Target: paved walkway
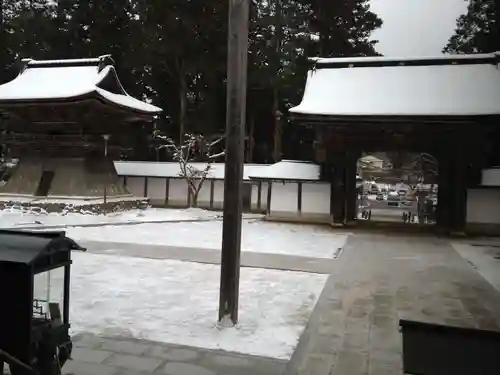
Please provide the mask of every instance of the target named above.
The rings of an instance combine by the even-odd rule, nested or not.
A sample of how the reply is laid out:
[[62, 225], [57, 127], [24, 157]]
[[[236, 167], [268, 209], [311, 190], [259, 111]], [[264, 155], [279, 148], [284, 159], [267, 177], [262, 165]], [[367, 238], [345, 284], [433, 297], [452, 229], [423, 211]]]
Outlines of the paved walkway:
[[63, 367], [63, 375], [149, 375], [153, 374], [176, 375], [273, 375], [282, 374], [286, 365], [286, 361], [264, 358], [221, 351], [200, 349], [189, 347], [122, 338], [105, 338], [85, 334], [74, 337], [74, 343], [75, 347], [72, 360]]
[[[221, 252], [217, 250], [187, 247], [179, 247], [159, 245], [141, 245], [130, 243], [119, 243], [92, 241], [77, 241], [79, 245], [85, 248], [90, 252], [96, 253], [138, 257], [154, 259], [169, 259], [209, 264], [220, 264]], [[250, 252], [244, 251], [241, 255], [241, 263], [242, 267], [260, 268], [326, 274], [330, 274], [334, 269], [336, 260], [331, 258], [314, 258], [280, 254], [274, 254]], [[340, 255], [342, 249], [336, 253], [336, 257]]]
[[379, 375], [402, 374], [401, 343], [398, 327], [399, 318], [406, 318], [450, 325], [500, 330], [500, 294], [455, 251], [447, 241], [429, 237], [386, 236], [381, 234], [358, 234], [350, 237], [344, 249], [343, 255], [338, 260], [295, 352], [285, 371], [285, 375]]

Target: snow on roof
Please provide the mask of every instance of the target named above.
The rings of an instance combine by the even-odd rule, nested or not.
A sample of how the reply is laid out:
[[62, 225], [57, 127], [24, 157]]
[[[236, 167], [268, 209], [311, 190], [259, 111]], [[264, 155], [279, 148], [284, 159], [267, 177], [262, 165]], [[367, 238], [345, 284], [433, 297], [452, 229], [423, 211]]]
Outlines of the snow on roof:
[[67, 98], [82, 96], [91, 93], [95, 88], [95, 83], [100, 81], [99, 73], [95, 66], [80, 66], [76, 67], [40, 68], [31, 68], [27, 69], [12, 81], [0, 86], [0, 100], [17, 100]]
[[[179, 163], [175, 162], [148, 162], [126, 161], [115, 161], [114, 164], [118, 175], [123, 176], [137, 176], [160, 177], [167, 177], [176, 178], [181, 177], [181, 172]], [[225, 171], [225, 163], [213, 163], [207, 177], [211, 179], [224, 179]], [[244, 164], [244, 173], [243, 180], [249, 180], [249, 174], [259, 173], [259, 170], [268, 167], [268, 165], [252, 164]], [[191, 166], [200, 170], [205, 169], [207, 163], [190, 163]]]
[[361, 157], [360, 160], [366, 161], [379, 162], [383, 162], [383, 160], [372, 155], [368, 155]]
[[[25, 67], [15, 79], [5, 84], [0, 86], [0, 102], [60, 99], [74, 99], [89, 95], [94, 95], [109, 102], [138, 111], [152, 114], [162, 112], [160, 108], [138, 100], [128, 95], [119, 82], [115, 69], [112, 65], [101, 66], [104, 60], [99, 59], [63, 60], [49, 60], [43, 61], [25, 60]], [[98, 86], [111, 74], [116, 80], [119, 93], [112, 93]]]
[[250, 179], [265, 179], [288, 180], [319, 180], [320, 176], [320, 166], [311, 162], [288, 160], [284, 160], [261, 169], [249, 174]]
[[162, 111], [161, 109], [148, 103], [139, 100], [129, 95], [117, 94], [104, 90], [100, 88], [96, 88], [96, 91], [101, 97], [109, 102], [117, 104], [123, 107], [126, 107], [138, 110], [142, 112], [146, 112], [157, 113]]
[[[309, 71], [303, 98], [301, 104], [289, 110], [293, 113], [307, 115], [374, 116], [456, 116], [495, 115], [500, 114], [500, 69], [498, 63], [469, 63], [464, 62], [455, 65], [449, 64], [410, 66], [383, 66], [331, 67], [318, 65], [317, 69]], [[373, 61], [379, 58], [356, 58], [356, 61]], [[342, 59], [321, 59], [322, 62], [340, 61]], [[473, 59], [473, 56], [460, 56], [462, 60]], [[348, 63], [355, 59], [346, 59]]]
[[494, 60], [500, 58], [500, 51], [489, 54], [456, 54], [433, 56], [403, 57], [380, 56], [368, 57], [348, 57], [328, 58], [314, 57], [309, 59], [309, 60], [318, 64], [351, 63], [392, 62], [413, 62], [436, 61], [455, 61], [478, 60]]

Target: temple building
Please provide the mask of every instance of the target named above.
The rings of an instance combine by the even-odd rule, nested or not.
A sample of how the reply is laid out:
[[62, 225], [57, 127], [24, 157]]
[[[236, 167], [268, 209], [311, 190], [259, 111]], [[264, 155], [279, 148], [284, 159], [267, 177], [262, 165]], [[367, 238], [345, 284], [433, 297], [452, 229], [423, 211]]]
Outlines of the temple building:
[[69, 60], [38, 61], [30, 59], [23, 60], [20, 74], [12, 81], [0, 86], [0, 120], [1, 140], [3, 155], [19, 159], [16, 168], [4, 186], [0, 187], [1, 199], [6, 200], [12, 197], [95, 200], [100, 199], [133, 199], [131, 195], [118, 177], [113, 162], [132, 151], [131, 139], [136, 131], [144, 126], [152, 127], [161, 109], [148, 103], [136, 99], [128, 95], [117, 76], [112, 58], [108, 55], [97, 58]]
[[302, 133], [310, 132], [315, 162], [321, 165], [321, 180], [330, 184], [330, 220], [341, 225], [357, 219], [356, 186], [356, 164], [363, 152], [424, 152], [433, 155], [439, 163], [439, 186], [436, 225], [446, 232], [464, 232], [466, 225], [468, 198], [478, 196], [475, 191], [483, 189], [500, 189], [498, 186], [483, 186], [481, 179], [487, 169], [500, 163], [500, 54], [446, 55], [437, 57], [411, 58], [368, 57], [354, 58], [313, 58], [301, 104], [289, 110], [293, 120]]

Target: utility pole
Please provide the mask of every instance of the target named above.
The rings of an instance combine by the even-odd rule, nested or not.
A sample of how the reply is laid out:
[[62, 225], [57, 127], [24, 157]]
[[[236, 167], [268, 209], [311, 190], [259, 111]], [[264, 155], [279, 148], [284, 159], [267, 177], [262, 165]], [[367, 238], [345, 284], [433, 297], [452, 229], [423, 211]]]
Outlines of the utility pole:
[[249, 20], [249, 0], [229, 0], [229, 20], [228, 43], [226, 127], [226, 152], [224, 190], [224, 202], [221, 265], [220, 295], [219, 308], [219, 323], [227, 323], [229, 318], [233, 325], [237, 324], [238, 318], [241, 236], [242, 202], [242, 184], [244, 161], [244, 148], [246, 109], [248, 36]]

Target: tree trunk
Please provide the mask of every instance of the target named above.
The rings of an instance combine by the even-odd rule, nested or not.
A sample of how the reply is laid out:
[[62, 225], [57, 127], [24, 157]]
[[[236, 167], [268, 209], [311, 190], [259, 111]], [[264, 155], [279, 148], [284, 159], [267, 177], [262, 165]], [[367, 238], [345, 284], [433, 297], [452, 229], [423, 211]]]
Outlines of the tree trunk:
[[187, 94], [186, 73], [184, 67], [183, 62], [180, 62], [179, 65], [179, 145], [182, 145], [184, 137], [186, 121], [187, 107]]
[[278, 91], [276, 86], [274, 89], [274, 106], [275, 114], [274, 112], [275, 119], [274, 134], [273, 136], [274, 140], [273, 153], [273, 157], [275, 164], [281, 160], [281, 118], [279, 114], [279, 104]]
[[274, 103], [273, 107], [275, 120], [274, 135], [274, 141], [273, 154], [274, 162], [279, 162], [281, 159], [281, 117], [279, 109], [279, 89], [281, 66], [281, 51], [282, 37], [281, 33], [282, 15], [281, 0], [276, 0], [275, 16], [276, 18], [275, 25], [276, 29], [275, 36], [275, 72], [273, 92], [273, 99]]
[[199, 190], [192, 193], [192, 202], [191, 207], [195, 207], [194, 208], [198, 207], [198, 202]]
[[252, 163], [253, 161], [254, 141], [255, 121], [255, 120], [252, 114], [250, 114], [249, 124], [248, 141], [247, 159], [246, 163]]

